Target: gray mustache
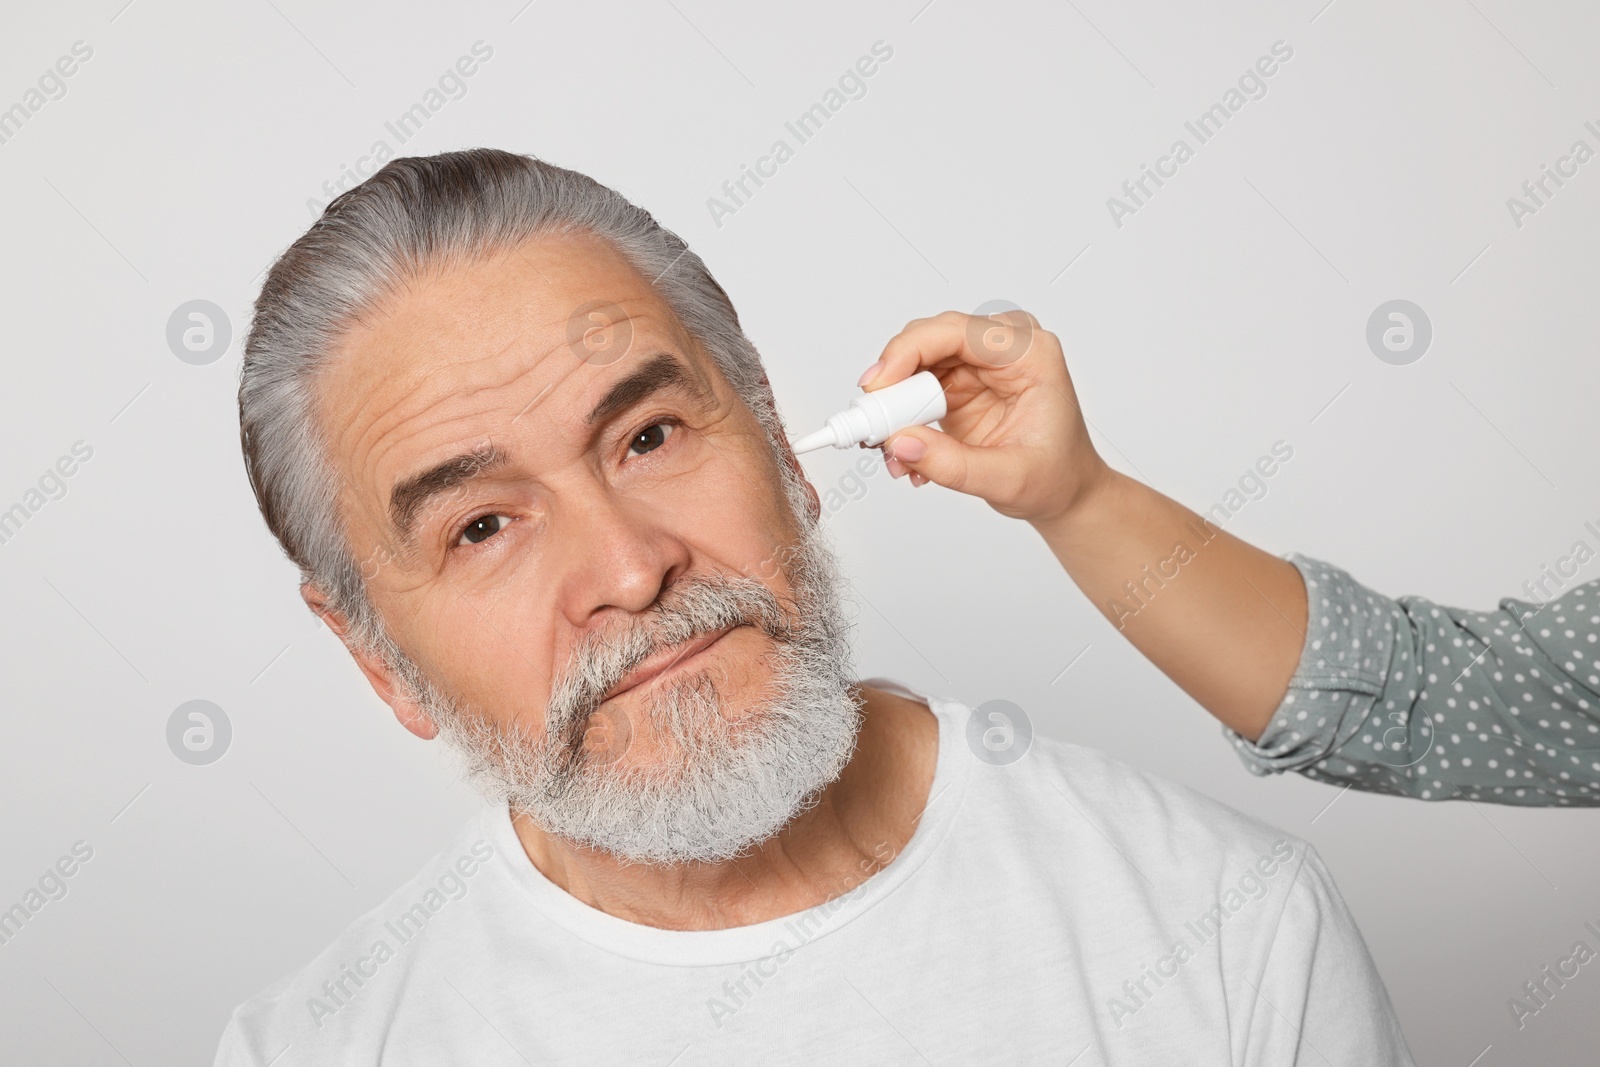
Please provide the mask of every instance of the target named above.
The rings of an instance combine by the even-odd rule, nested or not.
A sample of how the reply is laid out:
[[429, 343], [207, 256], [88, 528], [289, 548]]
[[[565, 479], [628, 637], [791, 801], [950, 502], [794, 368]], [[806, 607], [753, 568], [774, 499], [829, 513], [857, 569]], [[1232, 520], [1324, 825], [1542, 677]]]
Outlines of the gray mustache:
[[572, 651], [553, 689], [546, 714], [547, 734], [571, 760], [582, 746], [584, 728], [609, 691], [653, 654], [706, 634], [731, 627], [753, 626], [779, 642], [791, 640], [796, 629], [779, 598], [760, 580], [742, 575], [706, 574], [678, 580], [649, 612], [649, 617], [618, 631], [588, 635]]

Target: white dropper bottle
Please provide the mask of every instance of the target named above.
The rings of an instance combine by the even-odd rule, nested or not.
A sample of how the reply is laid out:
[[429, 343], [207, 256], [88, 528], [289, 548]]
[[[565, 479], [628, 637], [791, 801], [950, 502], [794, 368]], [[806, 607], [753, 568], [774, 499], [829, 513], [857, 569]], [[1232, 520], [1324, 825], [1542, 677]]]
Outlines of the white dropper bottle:
[[828, 446], [846, 448], [861, 444], [872, 446], [880, 445], [896, 432], [909, 426], [929, 424], [944, 417], [947, 412], [946, 400], [940, 380], [930, 371], [921, 371], [897, 383], [856, 397], [848, 408], [829, 417], [821, 429], [792, 440], [791, 447], [797, 455]]

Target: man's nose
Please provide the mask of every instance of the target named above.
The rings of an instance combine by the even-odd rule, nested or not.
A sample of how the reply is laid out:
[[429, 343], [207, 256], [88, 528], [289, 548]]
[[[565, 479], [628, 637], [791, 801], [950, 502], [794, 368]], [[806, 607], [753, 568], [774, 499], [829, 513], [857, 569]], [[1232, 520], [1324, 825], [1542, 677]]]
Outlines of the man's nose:
[[690, 551], [684, 540], [666, 526], [647, 504], [622, 497], [600, 486], [569, 510], [562, 532], [569, 563], [561, 595], [563, 612], [573, 627], [588, 628], [598, 616], [614, 610], [634, 614], [648, 609], [690, 565]]

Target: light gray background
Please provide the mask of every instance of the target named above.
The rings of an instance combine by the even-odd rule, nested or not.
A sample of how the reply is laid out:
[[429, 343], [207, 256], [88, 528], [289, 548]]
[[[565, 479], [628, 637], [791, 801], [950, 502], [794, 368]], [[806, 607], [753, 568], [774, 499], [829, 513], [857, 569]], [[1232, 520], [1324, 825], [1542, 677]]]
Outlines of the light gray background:
[[[309, 958], [435, 851], [475, 804], [440, 755], [398, 728], [331, 635], [316, 625], [256, 511], [240, 462], [234, 401], [240, 337], [262, 270], [312, 219], [306, 201], [381, 138], [401, 155], [496, 145], [585, 170], [645, 205], [696, 247], [735, 299], [793, 429], [808, 429], [854, 394], [854, 379], [906, 319], [1002, 297], [1028, 308], [1064, 339], [1081, 397], [1110, 460], [1196, 508], [1212, 505], [1279, 439], [1295, 454], [1228, 528], [1271, 549], [1331, 558], [1377, 589], [1486, 608], [1568, 552], [1600, 516], [1594, 246], [1600, 225], [1600, 159], [1517, 228], [1505, 202], [1600, 119], [1596, 12], [1590, 5], [1477, 0], [1190, 4], [813, 3], [772, 10], [712, 1], [357, 4], [111, 1], [16, 8], [0, 38], [0, 106], [10, 106], [78, 39], [94, 56], [0, 151], [5, 386], [0, 398], [0, 509], [11, 506], [80, 438], [95, 454], [0, 552], [5, 742], [0, 748], [0, 906], [9, 907], [78, 839], [95, 855], [0, 954], [6, 1057], [14, 1062], [207, 1063], [230, 1007]], [[1066, 579], [1035, 534], [976, 500], [878, 475], [829, 520], [859, 590], [861, 668], [968, 701], [1015, 700], [1045, 733], [1102, 748], [1312, 840], [1330, 865], [1384, 975], [1420, 1064], [1590, 1063], [1600, 1028], [1600, 962], [1589, 966], [1519, 1033], [1506, 1002], [1600, 919], [1595, 813], [1413, 802], [1247, 776], [1210, 718], [1125, 644]], [[1295, 52], [1255, 99], [1119, 229], [1105, 203], [1280, 38]], [[894, 58], [734, 216], [715, 226], [705, 203], [881, 39]], [[1363, 341], [1368, 313], [1393, 297], [1417, 301], [1433, 319], [1433, 347], [1410, 367], [1380, 363]], [[200, 697], [226, 709], [235, 737], [220, 763], [190, 767], [167, 750], [165, 724], [174, 707]], [[200, 297], [227, 309], [236, 343], [207, 367], [180, 362], [164, 340], [172, 309]], [[494, 56], [403, 148], [385, 128], [479, 39]], [[828, 451], [806, 461], [819, 489], [834, 487], [856, 455]]]

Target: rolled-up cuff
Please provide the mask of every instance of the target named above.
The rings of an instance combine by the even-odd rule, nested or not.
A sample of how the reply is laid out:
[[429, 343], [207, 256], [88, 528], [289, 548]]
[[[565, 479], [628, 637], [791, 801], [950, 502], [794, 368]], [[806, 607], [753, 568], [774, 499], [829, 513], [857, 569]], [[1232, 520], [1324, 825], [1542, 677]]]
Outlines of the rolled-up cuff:
[[1254, 744], [1225, 726], [1223, 730], [1249, 771], [1257, 776], [1302, 769], [1322, 761], [1360, 730], [1383, 690], [1395, 638], [1394, 602], [1361, 585], [1339, 567], [1296, 554], [1284, 557], [1297, 568], [1305, 584], [1308, 608], [1307, 627], [1301, 656], [1285, 696], [1260, 738]]

